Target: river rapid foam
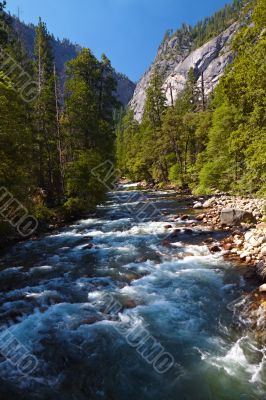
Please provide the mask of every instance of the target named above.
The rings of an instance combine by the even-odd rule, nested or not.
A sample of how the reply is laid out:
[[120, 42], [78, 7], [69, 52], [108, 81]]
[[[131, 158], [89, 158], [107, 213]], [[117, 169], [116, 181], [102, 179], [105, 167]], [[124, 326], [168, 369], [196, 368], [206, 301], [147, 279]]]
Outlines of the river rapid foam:
[[[241, 271], [218, 255], [210, 253], [204, 241], [210, 236], [219, 238], [222, 232], [211, 232], [199, 225], [187, 230], [187, 222], [176, 218], [176, 214], [189, 213], [189, 204], [176, 198], [173, 192], [145, 192], [148, 202], [156, 206], [165, 217], [152, 219], [147, 215], [141, 220], [135, 220], [134, 209], [139, 197], [143, 202], [143, 194], [136, 191], [132, 201], [132, 186], [110, 194], [107, 203], [98, 207], [96, 214], [54, 233], [41, 238], [16, 245], [0, 258], [1, 321], [0, 342], [0, 398], [10, 399], [73, 400], [93, 399], [138, 400], [209, 400], [266, 399], [266, 353], [254, 340], [253, 335], [234, 323], [231, 304], [246, 291], [252, 290], [252, 282], [246, 282]], [[7, 331], [18, 343], [37, 363], [33, 371], [24, 371], [4, 349], [8, 347], [4, 340]], [[150, 360], [151, 354], [140, 350], [144, 336], [155, 343], [173, 362], [168, 370], [166, 361]], [[106, 305], [106, 296], [120, 306], [112, 309]], [[136, 333], [133, 341], [132, 332]]]

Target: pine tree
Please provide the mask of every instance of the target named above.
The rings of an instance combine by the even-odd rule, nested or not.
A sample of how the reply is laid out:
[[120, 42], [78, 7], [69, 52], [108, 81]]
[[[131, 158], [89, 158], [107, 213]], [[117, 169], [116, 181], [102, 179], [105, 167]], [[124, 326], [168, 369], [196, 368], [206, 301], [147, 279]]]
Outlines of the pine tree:
[[68, 210], [73, 211], [87, 208], [97, 203], [96, 199], [101, 200], [106, 190], [104, 184], [100, 179], [96, 179], [90, 171], [105, 159], [113, 160], [113, 146], [115, 135], [115, 125], [113, 114], [117, 104], [114, 98], [115, 84], [113, 76], [113, 70], [109, 61], [106, 56], [102, 56], [102, 60], [99, 62], [89, 49], [83, 49], [75, 59], [67, 63], [67, 78], [65, 86], [65, 101], [64, 124], [65, 134], [67, 142], [68, 152], [67, 156], [68, 160], [66, 175], [67, 194], [69, 198], [65, 206]]
[[146, 100], [144, 114], [144, 120], [154, 129], [159, 128], [162, 123], [162, 117], [166, 109], [166, 97], [165, 92], [163, 88], [163, 81], [162, 77], [156, 69], [152, 75], [146, 95]]
[[60, 162], [60, 157], [58, 145], [58, 101], [55, 88], [56, 86], [56, 75], [54, 72], [54, 63], [50, 40], [50, 36], [47, 31], [46, 25], [40, 20], [36, 29], [35, 50], [35, 77], [38, 84], [38, 96], [35, 103], [36, 131], [37, 156], [38, 160], [38, 184], [40, 188], [44, 189], [47, 197], [47, 204], [54, 205], [58, 203], [63, 194], [62, 174]]
[[27, 198], [29, 188], [34, 181], [34, 177], [31, 176], [31, 148], [32, 144], [31, 139], [32, 129], [31, 120], [28, 113], [27, 106], [18, 93], [14, 88], [14, 83], [0, 71], [0, 156], [1, 160], [0, 169], [0, 185], [5, 187], [20, 199]]
[[140, 131], [138, 122], [135, 119], [133, 110], [128, 109], [124, 116], [123, 114], [117, 123], [116, 136], [116, 156], [117, 166], [123, 175], [127, 176], [134, 180], [142, 179], [139, 175], [138, 162], [141, 157], [141, 150]]
[[187, 80], [185, 86], [182, 96], [187, 102], [187, 111], [189, 111], [193, 112], [198, 111], [202, 107], [200, 90], [197, 85], [197, 79], [195, 71], [192, 67], [188, 72]]
[[113, 118], [113, 110], [120, 106], [114, 95], [116, 88], [116, 82], [114, 78], [114, 71], [111, 65], [110, 61], [105, 54], [102, 54], [100, 63], [99, 64], [99, 81], [98, 85], [99, 89], [99, 97], [98, 101], [99, 107], [99, 118], [112, 122]]
[[32, 123], [32, 108], [28, 103], [24, 102], [19, 89], [23, 84], [21, 73], [23, 63], [23, 69], [29, 67], [30, 74], [30, 65], [20, 42], [12, 30], [11, 18], [4, 11], [6, 2], [0, 2], [0, 45], [1, 49], [0, 80], [0, 154], [1, 161], [0, 170], [0, 186], [4, 186], [20, 199], [24, 199], [28, 205], [29, 192], [34, 182], [34, 177], [32, 174]]
[[99, 66], [98, 62], [89, 49], [83, 49], [77, 58], [67, 63], [67, 78], [65, 86], [65, 115], [67, 119], [69, 136], [71, 142], [72, 152], [76, 149], [90, 149], [99, 147], [98, 127], [99, 103], [98, 85], [99, 71]]
[[265, 64], [266, 40], [265, 29], [266, 9], [264, 0], [257, 0], [252, 18], [253, 23], [242, 27], [235, 39], [232, 46], [235, 53], [235, 59], [232, 66], [220, 81], [214, 95], [213, 106], [214, 110], [212, 127], [209, 132], [209, 141], [206, 153], [206, 163], [201, 172], [201, 187], [206, 190], [214, 188], [252, 193], [256, 192], [266, 194], [266, 167], [265, 160], [266, 146], [265, 113], [266, 105], [265, 101], [266, 97]]
[[5, 47], [7, 45], [8, 41], [8, 27], [10, 26], [10, 22], [8, 19], [8, 18], [4, 12], [6, 5], [6, 1], [1, 1], [0, 4], [0, 44], [1, 48]]

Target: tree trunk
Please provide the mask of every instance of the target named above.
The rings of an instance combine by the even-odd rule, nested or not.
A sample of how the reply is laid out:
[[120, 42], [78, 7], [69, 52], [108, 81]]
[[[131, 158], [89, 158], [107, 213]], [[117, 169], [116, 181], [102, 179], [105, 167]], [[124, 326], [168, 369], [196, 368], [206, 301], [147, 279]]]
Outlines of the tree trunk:
[[59, 100], [56, 75], [56, 68], [54, 63], [54, 85], [55, 95], [56, 115], [56, 124], [57, 144], [57, 148], [59, 161], [60, 179], [61, 193], [63, 196], [65, 191], [64, 186], [64, 175], [65, 177], [64, 170], [63, 154], [62, 149], [61, 135], [60, 124], [60, 115], [59, 104]]

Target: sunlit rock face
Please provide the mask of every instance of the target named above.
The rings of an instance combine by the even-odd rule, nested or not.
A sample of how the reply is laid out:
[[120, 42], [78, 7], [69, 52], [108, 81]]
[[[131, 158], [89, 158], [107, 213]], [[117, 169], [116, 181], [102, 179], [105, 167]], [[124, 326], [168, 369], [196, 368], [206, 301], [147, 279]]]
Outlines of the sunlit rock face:
[[223, 74], [227, 66], [232, 62], [233, 58], [230, 48], [231, 41], [238, 29], [239, 23], [234, 23], [222, 33], [202, 46], [195, 50], [191, 51], [192, 44], [189, 42], [185, 43], [181, 49], [177, 52], [172, 51], [175, 47], [175, 38], [170, 38], [168, 42], [161, 44], [154, 62], [150, 68], [145, 73], [137, 85], [133, 98], [130, 103], [135, 112], [135, 116], [138, 121], [141, 121], [143, 114], [146, 97], [146, 91], [150, 81], [151, 76], [155, 68], [163, 75], [164, 81], [164, 87], [166, 94], [168, 105], [171, 105], [172, 100], [175, 101], [178, 95], [183, 89], [186, 82], [189, 70], [193, 67], [197, 80], [198, 86], [201, 87], [203, 78], [205, 96], [211, 93], [214, 88]]
[[121, 103], [123, 105], [127, 105], [132, 98], [134, 91], [136, 87], [136, 84], [134, 83], [128, 78], [125, 75], [115, 72], [115, 78], [117, 82], [117, 89], [116, 94], [117, 92], [117, 98]]

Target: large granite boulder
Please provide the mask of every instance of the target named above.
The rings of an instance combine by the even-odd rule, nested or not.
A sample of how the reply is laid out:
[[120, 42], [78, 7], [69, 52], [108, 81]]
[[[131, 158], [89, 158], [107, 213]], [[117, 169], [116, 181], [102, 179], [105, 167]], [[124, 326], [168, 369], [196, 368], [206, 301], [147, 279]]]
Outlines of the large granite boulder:
[[220, 221], [222, 225], [229, 226], [236, 226], [243, 222], [244, 223], [256, 223], [256, 220], [252, 213], [248, 212], [249, 211], [239, 209], [231, 208], [223, 208], [221, 212], [220, 217]]

